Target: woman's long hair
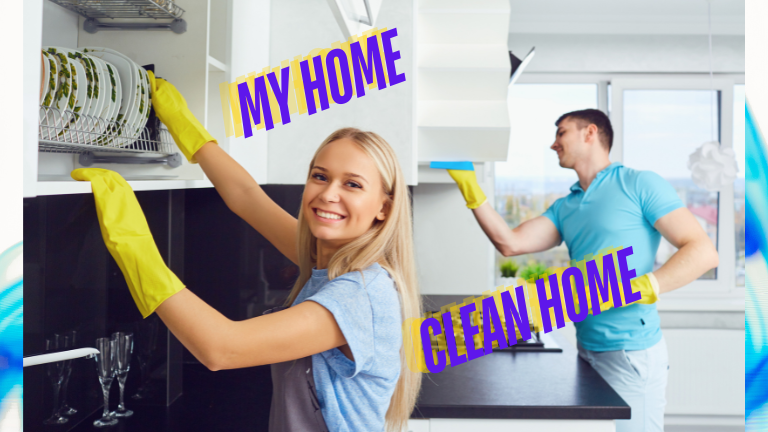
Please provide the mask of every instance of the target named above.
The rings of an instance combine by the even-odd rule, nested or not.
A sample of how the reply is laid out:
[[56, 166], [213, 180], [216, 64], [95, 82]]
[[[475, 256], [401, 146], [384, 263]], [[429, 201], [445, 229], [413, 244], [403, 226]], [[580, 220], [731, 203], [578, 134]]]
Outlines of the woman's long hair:
[[[329, 280], [350, 272], [363, 270], [377, 261], [392, 276], [400, 296], [402, 320], [421, 316], [422, 303], [418, 286], [414, 260], [411, 209], [409, 191], [395, 153], [388, 143], [376, 133], [363, 131], [353, 128], [344, 128], [336, 131], [326, 138], [318, 148], [309, 166], [310, 173], [320, 151], [330, 143], [343, 138], [352, 139], [375, 163], [381, 176], [385, 195], [389, 196], [387, 217], [382, 221], [375, 219], [367, 232], [339, 249], [330, 260], [328, 267]], [[421, 373], [411, 371], [407, 366], [404, 348], [400, 346], [401, 372], [385, 418], [388, 431], [402, 431], [414, 407], [421, 384]], [[312, 268], [317, 263], [317, 239], [311, 232], [305, 219], [303, 205], [298, 217], [298, 255], [300, 274], [285, 304], [290, 306], [310, 277]]]

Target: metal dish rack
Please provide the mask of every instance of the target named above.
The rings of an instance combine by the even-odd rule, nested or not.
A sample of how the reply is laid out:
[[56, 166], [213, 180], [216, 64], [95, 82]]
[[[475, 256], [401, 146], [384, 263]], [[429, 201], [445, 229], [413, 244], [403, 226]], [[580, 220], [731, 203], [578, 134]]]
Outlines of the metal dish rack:
[[[90, 33], [95, 33], [100, 30], [171, 30], [177, 33], [184, 33], [186, 29], [186, 21], [180, 18], [185, 11], [171, 0], [49, 0], [86, 18], [83, 24], [84, 30]], [[173, 20], [169, 22], [151, 22], [147, 23], [123, 22], [105, 22], [98, 19], [140, 19]]]
[[[168, 130], [159, 126], [154, 133], [147, 126], [136, 136], [129, 136], [124, 133], [122, 125], [116, 122], [108, 122], [101, 118], [76, 113], [69, 111], [41, 105], [39, 121], [39, 151], [43, 152], [79, 154], [79, 163], [84, 166], [90, 166], [95, 163], [150, 164], [165, 164], [174, 169], [182, 164], [181, 155], [175, 151], [176, 146]], [[94, 152], [106, 153], [110, 154], [97, 156]]]

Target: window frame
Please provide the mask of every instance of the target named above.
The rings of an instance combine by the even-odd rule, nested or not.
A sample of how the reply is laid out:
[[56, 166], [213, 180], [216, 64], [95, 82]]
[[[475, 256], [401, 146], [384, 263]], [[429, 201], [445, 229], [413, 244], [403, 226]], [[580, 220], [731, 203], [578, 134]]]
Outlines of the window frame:
[[[560, 74], [556, 73], [528, 73], [521, 76], [518, 82], [528, 84], [568, 84], [589, 83], [598, 85], [598, 108], [609, 114], [614, 130], [614, 144], [609, 158], [613, 162], [623, 162], [623, 90], [645, 89], [652, 90], [708, 90], [712, 88], [721, 92], [720, 109], [720, 130], [721, 144], [733, 147], [733, 107], [734, 85], [745, 83], [745, 74], [715, 74], [711, 82], [709, 74], [633, 74], [611, 73]], [[734, 215], [734, 191], [733, 187], [720, 191], [718, 205], [718, 252], [720, 257], [716, 280], [697, 280], [686, 286], [665, 294], [657, 305], [659, 310], [736, 311], [744, 311], [745, 288], [736, 286], [735, 275], [736, 271]]]

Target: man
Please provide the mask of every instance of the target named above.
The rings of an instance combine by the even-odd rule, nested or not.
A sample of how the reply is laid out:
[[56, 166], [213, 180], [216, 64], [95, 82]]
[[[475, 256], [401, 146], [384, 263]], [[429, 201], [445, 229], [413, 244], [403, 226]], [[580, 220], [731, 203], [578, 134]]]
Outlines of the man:
[[[575, 170], [579, 180], [571, 186], [569, 195], [555, 201], [543, 215], [529, 220], [510, 230], [506, 223], [487, 201], [472, 171], [449, 170], [483, 230], [504, 257], [544, 251], [566, 241], [571, 259], [579, 260], [606, 247], [632, 246], [634, 253], [628, 259], [629, 268], [635, 268], [638, 276], [632, 280], [633, 291], [638, 291], [638, 284], [659, 294], [682, 287], [718, 265], [718, 254], [710, 239], [691, 213], [683, 204], [670, 184], [653, 172], [634, 170], [608, 160], [614, 133], [608, 117], [599, 110], [589, 109], [566, 113], [558, 119], [556, 137], [551, 149], [557, 152], [561, 167]], [[617, 420], [617, 431], [662, 431], [668, 364], [666, 343], [661, 332], [656, 305], [635, 303], [624, 307], [611, 309], [575, 324], [580, 357], [589, 362], [632, 408], [631, 420]], [[677, 248], [677, 252], [658, 270], [652, 271], [661, 235]]]

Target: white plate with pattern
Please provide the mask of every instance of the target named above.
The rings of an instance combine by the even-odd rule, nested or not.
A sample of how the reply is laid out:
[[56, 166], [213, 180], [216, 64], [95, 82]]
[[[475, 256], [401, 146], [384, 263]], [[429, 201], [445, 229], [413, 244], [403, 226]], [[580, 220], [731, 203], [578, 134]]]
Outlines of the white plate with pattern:
[[137, 97], [138, 71], [134, 62], [122, 54], [108, 48], [98, 47], [81, 47], [80, 49], [90, 56], [97, 57], [108, 62], [116, 68], [119, 76], [121, 91], [121, 96], [120, 107], [117, 114], [122, 116], [120, 123], [123, 130], [121, 135], [130, 136], [135, 132], [134, 124], [137, 118], [139, 101]]
[[53, 98], [51, 106], [61, 111], [67, 110], [67, 105], [71, 91], [71, 74], [68, 60], [65, 53], [61, 52], [55, 47], [43, 47], [52, 56], [56, 62], [57, 70], [57, 80], [58, 80], [56, 92]]

